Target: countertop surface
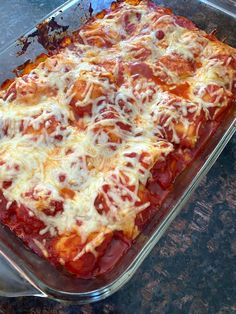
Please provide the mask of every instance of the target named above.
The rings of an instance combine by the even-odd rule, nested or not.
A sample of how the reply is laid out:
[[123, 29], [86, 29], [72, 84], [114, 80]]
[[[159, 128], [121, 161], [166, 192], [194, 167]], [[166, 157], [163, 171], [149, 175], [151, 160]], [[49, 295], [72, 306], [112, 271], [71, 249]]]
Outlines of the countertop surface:
[[[41, 298], [30, 297], [8, 298], [0, 297], [0, 314], [15, 313], [56, 313], [60, 314], [71, 313], [184, 313], [214, 314], [236, 313], [236, 179], [236, 136], [234, 136], [228, 144], [219, 158], [208, 174], [202, 181], [188, 203], [130, 281], [120, 290], [112, 296], [103, 301], [90, 305], [65, 304]], [[1, 0], [0, 21], [1, 25], [0, 40], [0, 48], [12, 41], [31, 27], [51, 10], [64, 2], [63, 0]]]

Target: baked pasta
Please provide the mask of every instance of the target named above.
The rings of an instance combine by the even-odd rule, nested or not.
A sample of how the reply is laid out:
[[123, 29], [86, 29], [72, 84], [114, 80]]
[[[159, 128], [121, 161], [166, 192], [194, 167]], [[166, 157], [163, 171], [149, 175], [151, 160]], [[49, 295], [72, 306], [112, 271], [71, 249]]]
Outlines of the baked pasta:
[[108, 272], [128, 249], [150, 219], [158, 210], [171, 189], [176, 178], [191, 162], [216, 129], [226, 111], [233, 104], [236, 91], [236, 50], [219, 41], [215, 36], [200, 30], [188, 19], [174, 15], [170, 9], [159, 7], [148, 1], [131, 0], [112, 4], [110, 9], [97, 14], [71, 36], [64, 39], [55, 51], [40, 56], [24, 68], [22, 75], [3, 84], [0, 95], [0, 219], [37, 254], [81, 278], [90, 278]]

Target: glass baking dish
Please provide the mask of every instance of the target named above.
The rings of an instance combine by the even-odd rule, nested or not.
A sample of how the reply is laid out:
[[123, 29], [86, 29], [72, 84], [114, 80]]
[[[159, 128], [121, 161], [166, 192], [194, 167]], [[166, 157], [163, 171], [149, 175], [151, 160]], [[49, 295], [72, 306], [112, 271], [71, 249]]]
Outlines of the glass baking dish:
[[[60, 300], [69, 300], [84, 303], [94, 302], [105, 298], [121, 288], [131, 277], [164, 233], [170, 224], [179, 212], [192, 192], [196, 188], [202, 177], [211, 167], [236, 130], [236, 108], [231, 108], [228, 112], [219, 128], [201, 153], [188, 168], [177, 178], [172, 191], [152, 220], [138, 237], [130, 249], [121, 259], [112, 271], [96, 278], [87, 280], [79, 279], [62, 272], [29, 250], [7, 227], [0, 224], [0, 295], [5, 296], [29, 296], [29, 295], [52, 298]], [[203, 1], [191, 0], [187, 2], [183, 0], [163, 0], [154, 2], [172, 8], [176, 14], [186, 16], [196, 23], [199, 27], [209, 32], [220, 26], [217, 36], [236, 48], [236, 40], [234, 32], [236, 25], [236, 8], [232, 1]], [[95, 13], [111, 5], [111, 0], [90, 1], [82, 0], [68, 1], [45, 18], [48, 22], [53, 18], [54, 29], [47, 28], [49, 38], [54, 42], [56, 37], [72, 31], [76, 29], [88, 19], [92, 11]], [[35, 57], [45, 49], [38, 43], [39, 31], [35, 28], [29, 31], [22, 38], [0, 52], [0, 82], [13, 76], [12, 69]]]

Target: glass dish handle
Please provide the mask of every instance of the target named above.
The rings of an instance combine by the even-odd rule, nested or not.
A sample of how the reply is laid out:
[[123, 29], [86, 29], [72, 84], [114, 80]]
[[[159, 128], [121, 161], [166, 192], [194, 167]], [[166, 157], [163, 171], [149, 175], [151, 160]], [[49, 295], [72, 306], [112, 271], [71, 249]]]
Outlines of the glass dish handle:
[[29, 283], [26, 279], [21, 276], [19, 272], [8, 260], [3, 254], [0, 250], [0, 296], [7, 297], [31, 296], [39, 296], [44, 297], [45, 295], [40, 290]]

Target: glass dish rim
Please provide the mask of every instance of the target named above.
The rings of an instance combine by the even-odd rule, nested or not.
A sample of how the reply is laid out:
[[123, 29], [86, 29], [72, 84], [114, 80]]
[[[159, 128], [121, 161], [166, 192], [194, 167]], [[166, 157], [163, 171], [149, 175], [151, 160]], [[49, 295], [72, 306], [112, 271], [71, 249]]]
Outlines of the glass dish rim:
[[[86, 292], [69, 292], [56, 290], [53, 288], [47, 286], [38, 278], [31, 273], [15, 263], [7, 254], [1, 244], [1, 253], [8, 261], [37, 291], [34, 295], [55, 299], [59, 296], [64, 297], [70, 296], [71, 297], [82, 298], [76, 301], [79, 303], [89, 303], [104, 299], [118, 290], [132, 277], [142, 262], [148, 255], [180, 211], [192, 192], [197, 186], [201, 179], [211, 167], [222, 151], [225, 146], [233, 135], [236, 130], [236, 118], [235, 118], [222, 137], [219, 143], [215, 147], [201, 168], [176, 204], [163, 219], [158, 227], [139, 252], [136, 258], [131, 263], [124, 273], [123, 273], [112, 282], [105, 286], [104, 287]], [[66, 2], [58, 7], [48, 14], [38, 22], [44, 21], [56, 16], [60, 13], [68, 8], [72, 5], [77, 3], [81, 0], [67, 0]], [[7, 50], [14, 46], [18, 39], [16, 39], [8, 45], [3, 47], [0, 51], [0, 57]], [[36, 28], [34, 27], [24, 33], [22, 36], [27, 36], [33, 32]], [[200, 2], [208, 4], [211, 1], [200, 0]]]

